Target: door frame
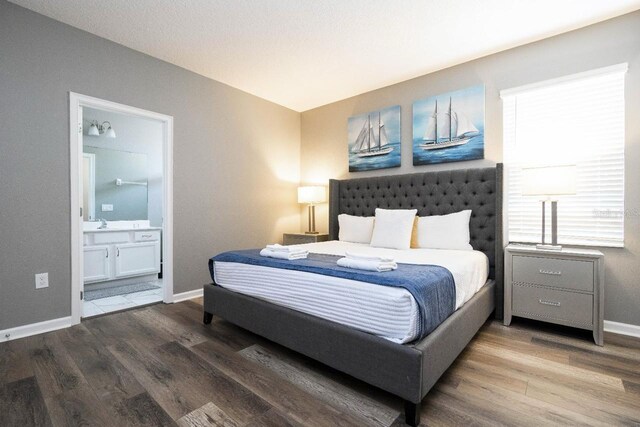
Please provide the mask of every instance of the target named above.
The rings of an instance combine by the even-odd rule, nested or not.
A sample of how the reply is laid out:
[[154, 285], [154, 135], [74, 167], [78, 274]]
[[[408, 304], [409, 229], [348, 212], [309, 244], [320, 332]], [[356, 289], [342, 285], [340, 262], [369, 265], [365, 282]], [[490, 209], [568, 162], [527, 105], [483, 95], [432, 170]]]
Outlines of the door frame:
[[173, 286], [173, 172], [173, 116], [166, 115], [73, 92], [69, 92], [70, 118], [70, 185], [71, 195], [70, 199], [71, 213], [71, 314], [72, 324], [80, 323], [82, 316], [82, 304], [81, 295], [83, 276], [83, 218], [81, 214], [82, 202], [82, 190], [80, 186], [82, 179], [83, 148], [82, 143], [82, 108], [87, 107], [160, 121], [163, 125], [163, 235], [162, 243], [163, 264], [163, 302], [170, 303], [174, 301]]
[[[87, 208], [89, 211], [88, 217], [92, 220], [95, 220], [95, 158], [95, 154], [91, 153], [83, 153], [83, 159], [89, 159], [90, 168], [89, 181], [90, 179], [89, 187], [94, 191], [89, 191], [90, 198], [87, 202]], [[80, 204], [84, 207], [84, 203]]]

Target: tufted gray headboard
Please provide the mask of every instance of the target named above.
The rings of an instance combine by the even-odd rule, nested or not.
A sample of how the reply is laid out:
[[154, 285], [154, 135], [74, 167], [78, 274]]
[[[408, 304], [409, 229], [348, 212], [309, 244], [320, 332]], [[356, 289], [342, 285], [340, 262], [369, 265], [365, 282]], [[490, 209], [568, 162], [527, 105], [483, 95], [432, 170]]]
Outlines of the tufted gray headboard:
[[452, 170], [410, 174], [339, 180], [330, 180], [329, 215], [329, 236], [333, 241], [338, 239], [338, 215], [343, 213], [360, 216], [373, 216], [377, 207], [389, 209], [418, 209], [418, 216], [441, 215], [471, 209], [472, 213], [470, 223], [471, 244], [474, 249], [484, 252], [490, 260], [490, 277], [496, 281], [496, 318], [502, 318], [503, 304], [503, 274], [502, 203], [503, 165], [498, 163], [496, 167]]

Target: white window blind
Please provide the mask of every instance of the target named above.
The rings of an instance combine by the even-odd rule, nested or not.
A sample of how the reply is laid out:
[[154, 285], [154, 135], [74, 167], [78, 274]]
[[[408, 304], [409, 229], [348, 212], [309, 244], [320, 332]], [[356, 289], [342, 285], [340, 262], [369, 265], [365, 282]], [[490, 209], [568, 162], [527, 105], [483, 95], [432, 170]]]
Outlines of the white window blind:
[[[565, 244], [622, 247], [624, 243], [624, 133], [625, 119], [624, 82], [627, 64], [614, 66], [501, 92], [503, 101], [504, 157], [506, 176], [508, 240], [512, 242], [539, 242], [541, 238], [541, 202], [537, 196], [522, 196], [522, 166], [576, 164], [576, 195], [558, 196], [558, 243]], [[548, 210], [546, 236], [551, 236]]]

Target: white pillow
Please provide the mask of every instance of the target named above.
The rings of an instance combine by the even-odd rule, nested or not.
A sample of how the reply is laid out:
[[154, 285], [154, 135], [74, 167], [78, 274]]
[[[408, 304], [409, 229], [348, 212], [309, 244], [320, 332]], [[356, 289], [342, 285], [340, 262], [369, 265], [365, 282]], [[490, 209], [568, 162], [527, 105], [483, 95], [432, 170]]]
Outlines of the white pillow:
[[458, 212], [440, 216], [435, 215], [433, 216], [419, 217], [417, 223], [417, 245], [419, 248], [473, 250], [470, 244], [470, 237], [469, 224], [472, 211], [470, 209]]
[[374, 226], [374, 217], [362, 217], [343, 214], [338, 215], [339, 227], [339, 240], [342, 241], [356, 243], [370, 243]]
[[414, 221], [417, 213], [416, 209], [407, 210], [403, 209], [394, 209], [390, 210], [377, 208], [375, 211], [375, 222], [370, 246], [397, 249], [409, 249]]

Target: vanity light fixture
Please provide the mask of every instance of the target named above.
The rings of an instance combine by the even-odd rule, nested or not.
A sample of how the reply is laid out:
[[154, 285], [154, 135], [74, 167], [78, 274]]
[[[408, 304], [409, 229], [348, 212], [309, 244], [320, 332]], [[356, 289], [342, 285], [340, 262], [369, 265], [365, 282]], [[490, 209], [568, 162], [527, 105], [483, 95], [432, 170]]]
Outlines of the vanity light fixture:
[[100, 125], [98, 121], [94, 120], [90, 122], [91, 124], [87, 133], [87, 135], [92, 136], [98, 136], [102, 134], [109, 138], [116, 138], [116, 135], [109, 121], [105, 121]]

